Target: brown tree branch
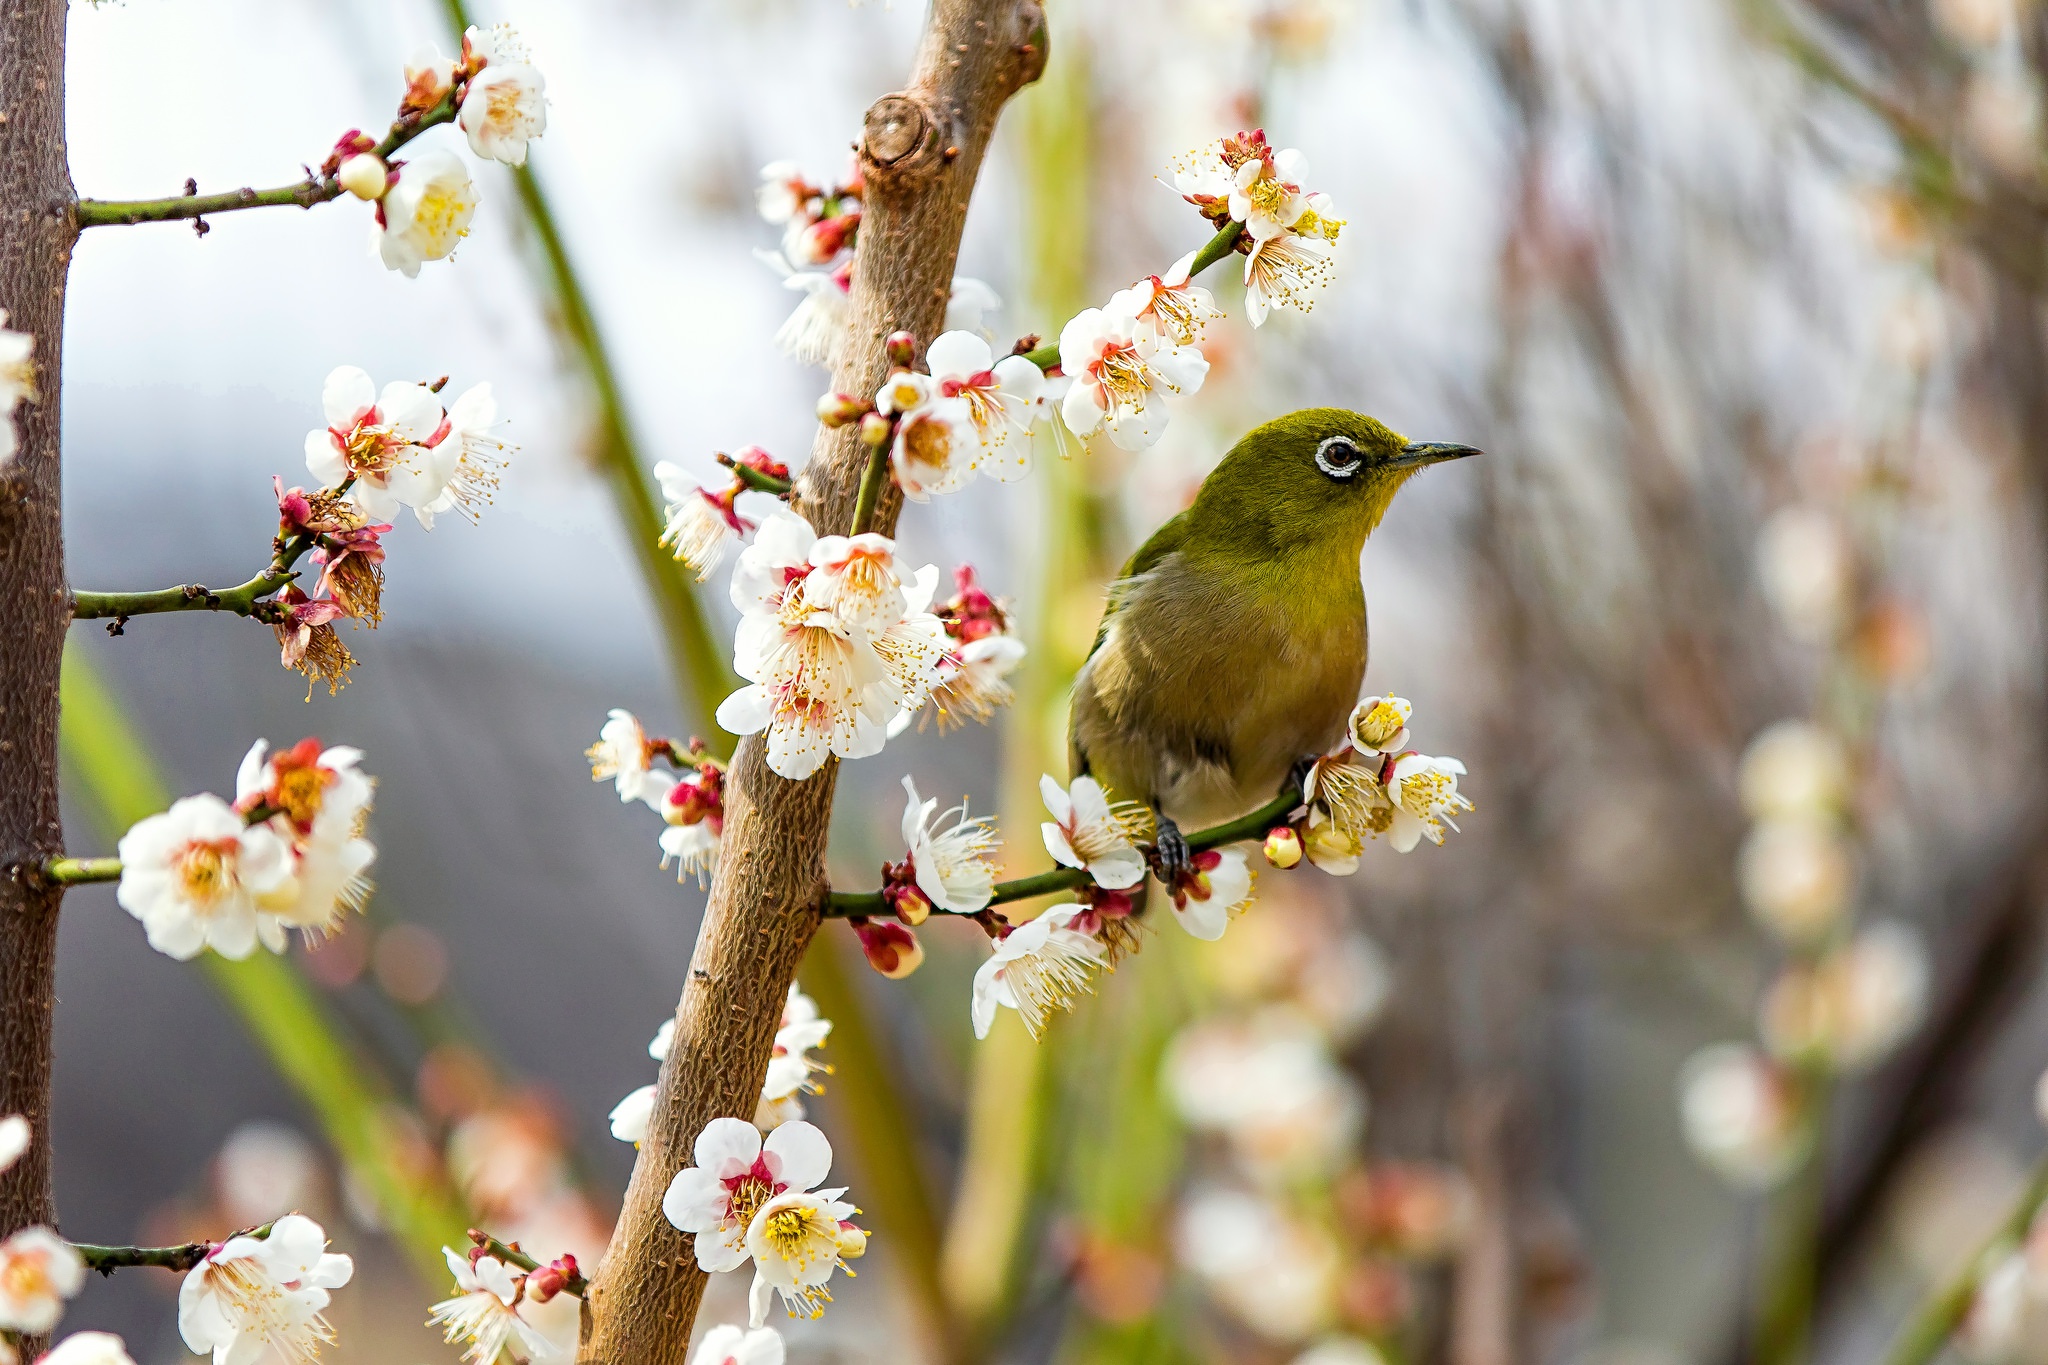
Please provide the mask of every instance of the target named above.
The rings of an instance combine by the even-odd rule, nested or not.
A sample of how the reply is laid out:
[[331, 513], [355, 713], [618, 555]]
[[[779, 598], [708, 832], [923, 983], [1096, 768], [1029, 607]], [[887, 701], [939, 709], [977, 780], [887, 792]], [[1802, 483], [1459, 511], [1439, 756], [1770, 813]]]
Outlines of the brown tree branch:
[[[742, 741], [728, 779], [725, 847], [676, 1017], [675, 1043], [661, 1069], [659, 1094], [608, 1253], [590, 1289], [579, 1361], [584, 1365], [682, 1365], [706, 1276], [696, 1267], [691, 1240], [665, 1222], [660, 1198], [706, 1122], [718, 1116], [749, 1117], [754, 1110], [788, 988], [817, 926], [827, 892], [824, 855], [836, 764], [803, 782], [786, 781], [767, 770], [761, 738]], [[887, 373], [883, 339], [901, 329], [929, 342], [941, 327], [968, 203], [997, 116], [1008, 99], [1042, 71], [1047, 48], [1042, 10], [1033, 0], [934, 0], [909, 86], [870, 107], [859, 147], [866, 187], [848, 334], [832, 377], [832, 392], [873, 393]], [[797, 485], [796, 508], [824, 533], [849, 528], [868, 454], [853, 427], [821, 431]], [[902, 499], [893, 485], [885, 488], [876, 508], [875, 529], [892, 533]]]
[[[0, 867], [36, 867], [61, 850], [57, 747], [60, 668], [69, 610], [61, 534], [59, 397], [64, 294], [70, 249], [75, 237], [64, 133], [65, 0], [6, 0], [0, 7], [0, 306], [8, 310], [10, 328], [33, 334], [40, 398], [14, 414], [21, 441], [14, 461], [0, 470]], [[24, 1156], [0, 1177], [0, 1236], [32, 1223], [53, 1223], [49, 1126], [56, 931], [62, 889], [19, 874], [0, 878], [0, 1113], [22, 1113], [33, 1127], [33, 1141]], [[24, 1340], [20, 1354], [32, 1359], [44, 1343]]]

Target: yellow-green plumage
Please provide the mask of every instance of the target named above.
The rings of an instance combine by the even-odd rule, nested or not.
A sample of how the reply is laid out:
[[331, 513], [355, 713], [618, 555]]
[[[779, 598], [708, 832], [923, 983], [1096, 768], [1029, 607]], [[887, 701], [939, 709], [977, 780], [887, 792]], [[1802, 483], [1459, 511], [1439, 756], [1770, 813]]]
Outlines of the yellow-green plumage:
[[[1414, 446], [1372, 418], [1333, 407], [1292, 413], [1248, 432], [1208, 477], [1191, 507], [1165, 524], [1130, 560], [1111, 592], [1094, 649], [1077, 680], [1070, 710], [1069, 745], [1073, 775], [1091, 774], [1119, 798], [1149, 804], [1170, 821], [1200, 826], [1231, 818], [1270, 800], [1297, 760], [1333, 747], [1359, 694], [1367, 663], [1366, 606], [1358, 567], [1363, 544], [1403, 482], [1425, 465], [1475, 452], [1463, 446]], [[1357, 459], [1348, 477], [1318, 466], [1318, 452], [1340, 469], [1347, 446]]]

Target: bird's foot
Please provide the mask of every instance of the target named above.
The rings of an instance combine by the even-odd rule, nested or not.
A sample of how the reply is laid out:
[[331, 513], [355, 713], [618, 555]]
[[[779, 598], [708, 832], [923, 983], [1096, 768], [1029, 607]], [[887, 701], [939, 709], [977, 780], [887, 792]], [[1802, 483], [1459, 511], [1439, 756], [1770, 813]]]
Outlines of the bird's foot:
[[1156, 835], [1151, 857], [1153, 867], [1163, 885], [1171, 890], [1177, 885], [1181, 875], [1189, 867], [1193, 855], [1185, 837], [1173, 820], [1161, 813], [1156, 813]]
[[1285, 790], [1295, 793], [1301, 792], [1311, 771], [1320, 759], [1312, 756], [1298, 759], [1290, 768], [1286, 780]]

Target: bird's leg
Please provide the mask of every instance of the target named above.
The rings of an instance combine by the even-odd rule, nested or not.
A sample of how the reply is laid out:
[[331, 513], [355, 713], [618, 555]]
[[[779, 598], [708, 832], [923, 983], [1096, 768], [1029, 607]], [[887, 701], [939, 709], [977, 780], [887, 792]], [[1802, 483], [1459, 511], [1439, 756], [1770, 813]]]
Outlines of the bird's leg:
[[1186, 839], [1175, 822], [1162, 812], [1155, 801], [1153, 807], [1156, 824], [1155, 842], [1152, 857], [1153, 866], [1163, 884], [1171, 891], [1175, 888], [1181, 874], [1189, 865], [1192, 855]]
[[1302, 790], [1312, 769], [1319, 760], [1314, 756], [1299, 758], [1289, 770], [1286, 780], [1285, 790], [1298, 793]]

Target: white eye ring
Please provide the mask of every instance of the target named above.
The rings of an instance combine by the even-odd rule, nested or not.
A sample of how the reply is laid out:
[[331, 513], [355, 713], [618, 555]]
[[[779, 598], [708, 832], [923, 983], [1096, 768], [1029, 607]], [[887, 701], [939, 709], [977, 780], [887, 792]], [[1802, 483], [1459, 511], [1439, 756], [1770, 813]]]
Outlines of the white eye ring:
[[[1341, 436], [1332, 436], [1321, 442], [1314, 458], [1318, 466], [1326, 474], [1338, 479], [1348, 479], [1357, 473], [1362, 464], [1362, 456], [1351, 439]], [[1348, 463], [1340, 465], [1332, 462], [1330, 455], [1332, 448], [1341, 446], [1349, 450], [1352, 457]]]

